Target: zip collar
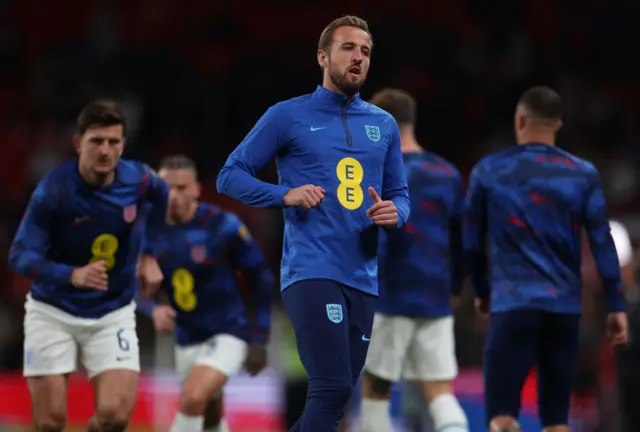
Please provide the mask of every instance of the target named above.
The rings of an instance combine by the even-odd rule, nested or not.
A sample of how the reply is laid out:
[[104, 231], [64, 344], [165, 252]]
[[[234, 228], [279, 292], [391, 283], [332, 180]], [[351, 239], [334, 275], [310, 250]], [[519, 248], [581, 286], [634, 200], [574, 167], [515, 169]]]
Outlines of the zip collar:
[[337, 93], [318, 85], [317, 88], [313, 94], [314, 99], [328, 104], [335, 105], [339, 105], [344, 108], [353, 105], [359, 104], [361, 101], [360, 94], [356, 93], [352, 98], [350, 98], [342, 94]]

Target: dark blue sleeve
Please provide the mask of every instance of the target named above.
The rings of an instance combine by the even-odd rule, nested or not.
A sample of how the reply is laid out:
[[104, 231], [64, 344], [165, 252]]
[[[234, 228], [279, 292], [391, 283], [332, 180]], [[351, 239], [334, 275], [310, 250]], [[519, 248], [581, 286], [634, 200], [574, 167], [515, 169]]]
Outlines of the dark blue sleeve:
[[391, 200], [397, 208], [398, 220], [397, 227], [400, 228], [406, 223], [409, 217], [411, 207], [409, 197], [406, 174], [401, 152], [400, 141], [400, 136], [397, 124], [393, 120], [391, 140], [387, 152], [384, 164], [382, 195], [382, 200]]
[[599, 174], [595, 172], [587, 195], [584, 213], [584, 224], [596, 266], [602, 280], [604, 292], [612, 312], [625, 311], [626, 306], [623, 294], [619, 261], [614, 242], [610, 232], [610, 226], [607, 214], [606, 205]]
[[136, 303], [137, 310], [147, 317], [151, 318], [153, 311], [157, 305], [156, 301], [152, 299], [141, 298], [139, 293], [136, 289], [136, 291], [134, 299]]
[[280, 105], [274, 105], [262, 116], [242, 142], [229, 156], [217, 179], [217, 189], [219, 193], [227, 195], [247, 205], [257, 207], [284, 207], [284, 197], [290, 188], [261, 181], [255, 177], [257, 172], [265, 166], [279, 151], [285, 139], [282, 132], [283, 124], [287, 121]]
[[10, 250], [9, 259], [11, 268], [17, 273], [27, 276], [36, 281], [59, 286], [69, 284], [74, 267], [60, 263], [49, 261], [47, 257], [51, 246], [50, 237], [54, 222], [55, 197], [48, 193], [47, 188], [48, 179], [44, 178], [38, 185], [32, 195], [24, 216], [16, 233]]
[[169, 193], [169, 186], [164, 180], [160, 179], [152, 169], [145, 165], [141, 188], [143, 192], [143, 204], [145, 208], [146, 215], [144, 225], [142, 228], [142, 239], [140, 253], [145, 254], [156, 255], [157, 249], [157, 240], [165, 224]]
[[491, 291], [487, 275], [488, 263], [486, 242], [487, 230], [487, 192], [484, 183], [484, 171], [482, 165], [477, 165], [472, 172], [465, 202], [463, 221], [463, 239], [465, 259], [470, 273], [476, 297], [483, 299], [489, 299]]
[[274, 286], [274, 278], [265, 261], [262, 253], [257, 243], [252, 238], [246, 226], [235, 216], [229, 216], [231, 229], [234, 231], [229, 243], [231, 260], [236, 269], [241, 270], [248, 280], [252, 291], [252, 299], [254, 303], [255, 323], [252, 334], [254, 342], [263, 343], [267, 341], [270, 333], [271, 313], [271, 305]]
[[459, 173], [453, 186], [453, 207], [449, 222], [449, 238], [451, 262], [451, 269], [452, 273], [451, 278], [451, 290], [453, 295], [460, 295], [462, 291], [465, 276], [463, 243], [462, 238], [462, 218], [464, 210], [464, 201], [463, 182]]

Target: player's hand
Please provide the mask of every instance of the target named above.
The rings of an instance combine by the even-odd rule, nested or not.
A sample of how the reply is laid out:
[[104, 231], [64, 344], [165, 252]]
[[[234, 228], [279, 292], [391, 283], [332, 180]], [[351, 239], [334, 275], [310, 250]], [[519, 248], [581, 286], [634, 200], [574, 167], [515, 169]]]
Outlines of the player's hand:
[[85, 266], [74, 269], [71, 276], [71, 282], [75, 287], [82, 288], [94, 289], [102, 291], [106, 291], [108, 288], [108, 282], [107, 267], [104, 261], [100, 260], [89, 264]]
[[150, 298], [154, 296], [163, 279], [163, 275], [160, 269], [157, 259], [151, 255], [144, 254], [139, 257], [136, 269], [136, 276], [140, 285], [140, 295], [144, 298]]
[[487, 318], [489, 316], [490, 308], [490, 301], [489, 299], [485, 299], [475, 298], [474, 302], [477, 315], [483, 318]]
[[258, 343], [252, 343], [249, 348], [247, 358], [245, 364], [246, 369], [248, 373], [252, 376], [259, 374], [267, 365], [267, 354], [266, 345]]
[[612, 345], [617, 346], [625, 346], [628, 342], [628, 324], [626, 312], [613, 312], [615, 313], [610, 313], [607, 319], [607, 336], [611, 341]]
[[284, 197], [284, 203], [286, 207], [302, 207], [308, 210], [317, 206], [323, 201], [325, 192], [323, 188], [309, 184], [289, 190]]
[[171, 307], [167, 305], [158, 305], [153, 308], [152, 314], [152, 319], [154, 326], [155, 330], [160, 333], [170, 333], [174, 331], [175, 323], [176, 311]]
[[396, 228], [398, 221], [397, 208], [393, 202], [389, 200], [382, 200], [378, 195], [374, 188], [370, 187], [369, 186], [368, 191], [374, 203], [367, 211], [367, 214], [376, 225], [382, 226], [388, 228]]

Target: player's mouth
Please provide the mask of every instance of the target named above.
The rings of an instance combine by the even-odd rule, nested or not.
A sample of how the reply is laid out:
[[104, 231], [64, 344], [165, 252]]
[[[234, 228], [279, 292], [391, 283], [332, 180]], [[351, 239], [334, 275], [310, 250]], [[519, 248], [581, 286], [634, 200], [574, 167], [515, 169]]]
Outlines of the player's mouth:
[[362, 68], [361, 70], [360, 66], [351, 66], [347, 71], [347, 75], [358, 78], [359, 77], [360, 77], [362, 73]]

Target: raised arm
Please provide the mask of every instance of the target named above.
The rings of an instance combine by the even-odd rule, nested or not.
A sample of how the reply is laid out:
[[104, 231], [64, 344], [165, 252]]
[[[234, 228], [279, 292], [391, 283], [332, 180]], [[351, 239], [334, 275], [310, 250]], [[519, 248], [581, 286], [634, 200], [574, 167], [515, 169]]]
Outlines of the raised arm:
[[217, 188], [219, 193], [227, 195], [247, 205], [257, 207], [284, 207], [284, 196], [290, 188], [261, 181], [255, 177], [257, 172], [273, 159], [285, 141], [282, 124], [287, 120], [281, 105], [274, 105], [262, 116], [242, 142], [229, 156], [217, 179]]
[[48, 256], [51, 246], [50, 238], [53, 225], [55, 198], [49, 195], [47, 189], [47, 177], [38, 185], [32, 195], [24, 216], [16, 233], [9, 254], [10, 267], [17, 273], [27, 276], [36, 281], [56, 285], [70, 284], [74, 267], [49, 260]]
[[400, 136], [397, 124], [393, 120], [391, 139], [384, 164], [384, 168], [382, 192], [382, 199], [392, 201], [396, 207], [398, 220], [397, 227], [402, 227], [408, 220], [411, 208], [404, 164], [402, 158], [400, 143]]

